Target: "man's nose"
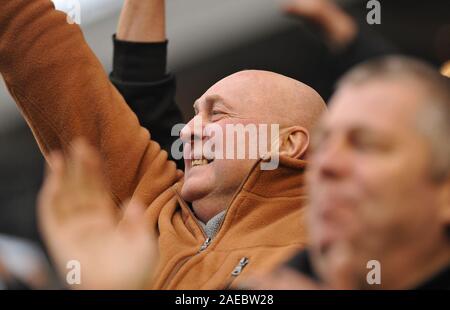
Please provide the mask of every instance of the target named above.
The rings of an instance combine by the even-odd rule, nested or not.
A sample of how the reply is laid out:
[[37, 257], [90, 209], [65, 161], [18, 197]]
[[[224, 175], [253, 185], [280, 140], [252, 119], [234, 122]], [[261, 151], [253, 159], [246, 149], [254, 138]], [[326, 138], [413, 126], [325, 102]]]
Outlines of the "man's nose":
[[203, 135], [204, 127], [205, 126], [204, 121], [201, 117], [200, 115], [197, 115], [189, 121], [181, 131], [180, 133], [180, 137], [183, 142], [191, 144], [195, 141], [200, 141], [203, 139]]

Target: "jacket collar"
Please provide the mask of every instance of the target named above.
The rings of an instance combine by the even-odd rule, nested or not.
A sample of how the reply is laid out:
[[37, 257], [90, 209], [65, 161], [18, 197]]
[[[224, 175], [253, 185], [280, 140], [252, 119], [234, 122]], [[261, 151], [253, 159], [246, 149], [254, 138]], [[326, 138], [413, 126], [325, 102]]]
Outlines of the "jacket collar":
[[[269, 217], [274, 213], [273, 206], [267, 206], [263, 208], [249, 208], [240, 212], [240, 216], [236, 216], [238, 210], [244, 197], [249, 195], [258, 197], [264, 200], [276, 200], [281, 199], [277, 204], [278, 208], [277, 212], [279, 216], [284, 216], [299, 209], [305, 204], [306, 196], [304, 174], [307, 164], [304, 160], [293, 159], [285, 156], [280, 156], [278, 169], [272, 170], [261, 170], [261, 162], [270, 160], [270, 158], [261, 159], [256, 162], [239, 187], [226, 211], [219, 233], [223, 230], [229, 230], [223, 226], [233, 226], [238, 221], [242, 221], [243, 217], [252, 217], [252, 213], [259, 212], [258, 217]], [[173, 186], [186, 223], [191, 223], [196, 222], [194, 230], [199, 230], [206, 236], [188, 203], [181, 198], [180, 191], [183, 185], [184, 179]], [[291, 204], [287, 207], [283, 208], [281, 201], [286, 201], [286, 199], [297, 200], [298, 203]]]
[[253, 167], [251, 171], [243, 182], [243, 184], [240, 190], [246, 190], [245, 191], [259, 196], [268, 198], [285, 197], [290, 197], [305, 196], [304, 173], [307, 163], [303, 160], [294, 159], [284, 156], [280, 156], [279, 161], [279, 167], [274, 170], [261, 170], [261, 164], [263, 160], [258, 161]]

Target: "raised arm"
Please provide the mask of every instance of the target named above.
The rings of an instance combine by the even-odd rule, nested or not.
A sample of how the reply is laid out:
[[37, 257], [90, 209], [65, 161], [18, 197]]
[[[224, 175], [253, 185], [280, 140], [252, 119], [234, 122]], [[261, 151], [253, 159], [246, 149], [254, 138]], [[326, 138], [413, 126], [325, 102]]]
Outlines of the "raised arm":
[[324, 38], [327, 45], [332, 53], [333, 75], [334, 79], [338, 79], [351, 68], [359, 63], [366, 61], [372, 58], [384, 56], [388, 54], [398, 53], [397, 49], [381, 36], [371, 30], [366, 24], [357, 22], [356, 19], [347, 12], [333, 0], [292, 0], [284, 6], [285, 11], [290, 14], [304, 19], [310, 22], [320, 31]]
[[147, 130], [141, 127], [135, 115], [128, 107], [122, 97], [109, 81], [101, 65], [86, 43], [78, 26], [68, 24], [65, 14], [54, 10], [53, 4], [48, 0], [0, 0], [0, 72], [3, 76], [10, 92], [17, 103], [34, 134], [44, 155], [48, 155], [51, 150], [60, 149], [67, 155], [72, 141], [78, 137], [85, 137], [94, 147], [100, 151], [105, 168], [105, 175], [116, 203], [136, 194], [144, 203], [149, 203], [161, 192], [176, 182], [176, 172], [175, 165], [167, 160], [167, 154], [161, 151], [157, 143], [151, 141]]
[[[167, 151], [170, 157], [172, 144], [178, 138], [171, 135], [172, 127], [176, 124], [183, 123], [183, 117], [175, 101], [175, 79], [173, 75], [166, 73], [167, 53], [167, 44], [165, 28], [165, 11], [164, 0], [126, 0], [123, 7], [116, 36], [114, 38], [114, 53], [113, 70], [110, 79], [125, 99], [127, 103], [136, 114], [142, 126], [148, 129], [152, 134], [152, 139], [159, 143], [163, 149]], [[181, 170], [184, 162], [180, 160], [176, 163]]]

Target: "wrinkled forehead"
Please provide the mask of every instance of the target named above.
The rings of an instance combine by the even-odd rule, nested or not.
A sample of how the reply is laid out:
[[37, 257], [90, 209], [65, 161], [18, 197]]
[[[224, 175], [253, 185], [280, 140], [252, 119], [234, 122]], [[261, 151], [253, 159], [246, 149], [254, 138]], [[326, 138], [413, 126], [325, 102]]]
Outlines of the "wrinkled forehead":
[[267, 90], [263, 88], [257, 80], [242, 76], [231, 76], [219, 81], [206, 91], [201, 97], [196, 100], [195, 105], [199, 108], [209, 107], [212, 105], [220, 105], [224, 106], [228, 109], [237, 112], [251, 111], [257, 108], [260, 109], [264, 109], [264, 101], [267, 96]]
[[356, 126], [370, 128], [374, 130], [393, 131], [410, 131], [416, 128], [420, 103], [423, 98], [422, 94], [415, 89], [411, 89], [411, 85], [404, 83], [391, 83], [380, 81], [375, 81], [366, 83], [362, 85], [348, 85], [342, 86], [330, 100], [330, 109], [323, 122], [325, 126], [332, 128], [344, 128]]

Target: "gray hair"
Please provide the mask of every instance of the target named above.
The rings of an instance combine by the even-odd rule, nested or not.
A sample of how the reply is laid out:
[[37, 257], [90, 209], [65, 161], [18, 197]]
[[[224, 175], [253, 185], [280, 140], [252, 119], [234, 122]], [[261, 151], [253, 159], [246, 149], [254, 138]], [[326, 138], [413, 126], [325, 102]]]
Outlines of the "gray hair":
[[424, 92], [427, 98], [418, 114], [418, 129], [426, 138], [429, 142], [431, 150], [432, 160], [431, 174], [433, 179], [437, 181], [445, 181], [450, 175], [450, 79], [440, 74], [438, 70], [420, 60], [403, 56], [389, 56], [369, 61], [358, 66], [343, 76], [338, 83], [338, 88], [350, 84], [362, 84], [369, 81], [377, 79], [392, 79], [413, 81], [419, 84]]

